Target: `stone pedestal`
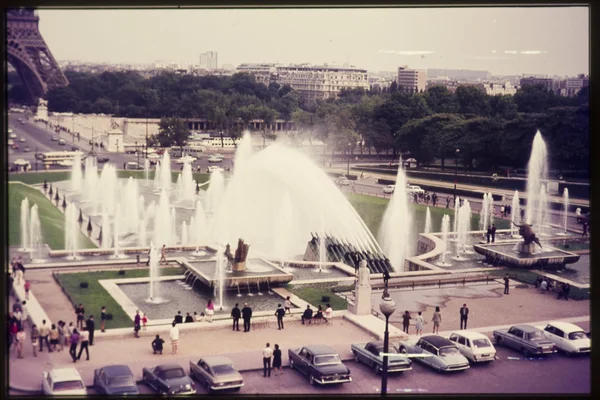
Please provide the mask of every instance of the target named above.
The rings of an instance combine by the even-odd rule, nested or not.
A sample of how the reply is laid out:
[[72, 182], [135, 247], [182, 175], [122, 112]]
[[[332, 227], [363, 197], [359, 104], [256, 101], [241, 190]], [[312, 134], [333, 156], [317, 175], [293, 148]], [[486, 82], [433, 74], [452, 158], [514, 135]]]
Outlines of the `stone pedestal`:
[[123, 153], [124, 149], [123, 132], [119, 129], [112, 129], [107, 132], [105, 148], [107, 151], [112, 152]]
[[535, 243], [525, 244], [524, 242], [520, 242], [517, 246], [517, 250], [521, 253], [528, 254], [533, 254], [535, 250]]
[[370, 285], [359, 285], [357, 284], [355, 288], [354, 314], [359, 315], [371, 315], [371, 294], [372, 290]]
[[232, 271], [244, 271], [246, 266], [246, 262], [245, 261], [243, 262], [236, 262], [232, 263]]

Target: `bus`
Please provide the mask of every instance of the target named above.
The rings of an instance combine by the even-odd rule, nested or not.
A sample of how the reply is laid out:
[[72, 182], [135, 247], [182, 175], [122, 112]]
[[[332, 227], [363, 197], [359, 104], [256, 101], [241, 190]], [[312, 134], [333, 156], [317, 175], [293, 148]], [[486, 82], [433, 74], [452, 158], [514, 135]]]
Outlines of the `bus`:
[[37, 157], [41, 160], [44, 166], [57, 165], [65, 165], [73, 162], [76, 154], [80, 153], [82, 161], [85, 157], [82, 151], [58, 151], [56, 152], [52, 152], [38, 153]]

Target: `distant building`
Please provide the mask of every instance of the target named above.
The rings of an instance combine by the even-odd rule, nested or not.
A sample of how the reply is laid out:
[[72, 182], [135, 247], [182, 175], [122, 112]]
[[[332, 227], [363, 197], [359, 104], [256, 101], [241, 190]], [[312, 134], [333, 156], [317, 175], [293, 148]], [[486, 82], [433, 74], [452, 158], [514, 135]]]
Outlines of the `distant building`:
[[437, 77], [444, 76], [454, 80], [483, 80], [488, 79], [491, 75], [489, 71], [479, 70], [445, 69], [427, 69], [427, 76], [432, 77]]
[[517, 92], [518, 86], [514, 85], [509, 82], [505, 82], [504, 84], [489, 83], [484, 85], [485, 90], [487, 94], [492, 96], [497, 95], [513, 95]]
[[563, 96], [570, 96], [568, 97], [576, 96], [583, 87], [589, 86], [589, 77], [581, 74], [576, 78], [568, 78], [560, 81], [560, 85], [559, 88], [558, 93]]
[[200, 54], [200, 67], [209, 70], [214, 70], [218, 68], [218, 57], [217, 52], [210, 51], [205, 53]]
[[523, 87], [523, 86], [542, 85], [547, 90], [553, 90], [556, 92], [558, 92], [560, 82], [551, 78], [531, 77], [526, 77], [520, 79], [520, 86]]
[[426, 80], [427, 74], [425, 70], [418, 70], [410, 69], [406, 66], [400, 66], [398, 70], [396, 82], [399, 90], [406, 92], [413, 93], [418, 93], [424, 91], [426, 87]]

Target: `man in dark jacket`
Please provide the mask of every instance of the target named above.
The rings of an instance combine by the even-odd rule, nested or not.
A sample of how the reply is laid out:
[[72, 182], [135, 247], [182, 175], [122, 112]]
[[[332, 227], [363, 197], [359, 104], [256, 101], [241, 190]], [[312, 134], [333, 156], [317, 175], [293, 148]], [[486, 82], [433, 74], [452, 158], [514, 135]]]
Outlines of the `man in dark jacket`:
[[495, 238], [496, 230], [495, 224], [492, 224], [491, 231], [491, 242], [493, 243], [495, 242]]
[[157, 334], [155, 339], [153, 340], [152, 345], [153, 352], [155, 355], [157, 351], [158, 352], [162, 355], [164, 340], [160, 338], [158, 334]]
[[178, 311], [178, 313], [174, 318], [174, 322], [177, 324], [183, 323], [183, 316], [181, 315], [181, 311]]
[[252, 314], [252, 309], [247, 305], [249, 304], [245, 303], [243, 309], [241, 310], [243, 321], [244, 319], [244, 332], [249, 332], [250, 330], [250, 322]]
[[184, 324], [185, 323], [190, 323], [194, 322], [193, 318], [190, 314], [189, 311], [186, 316]]
[[488, 226], [486, 234], [487, 238], [487, 243], [490, 243], [491, 240], [492, 230], [491, 226]]
[[466, 304], [463, 304], [463, 306], [460, 310], [460, 329], [467, 329], [467, 322], [468, 318], [469, 310]]
[[284, 329], [283, 318], [285, 315], [285, 311], [282, 307], [281, 304], [278, 304], [278, 307], [276, 311], [275, 310], [275, 314], [277, 318], [278, 326], [278, 330]]
[[309, 321], [312, 320], [313, 312], [313, 311], [310, 307], [310, 305], [307, 305], [307, 309], [304, 312], [301, 318], [302, 322], [302, 324], [305, 324], [305, 321]]
[[233, 308], [231, 312], [231, 316], [233, 319], [233, 325], [232, 330], [237, 331], [235, 330], [239, 331], [239, 320], [241, 316], [241, 312], [239, 308], [238, 303], [236, 303], [234, 308]]
[[94, 339], [94, 333], [95, 325], [93, 317], [93, 315], [90, 315], [88, 320], [86, 322], [86, 327], [89, 334], [89, 344], [90, 346], [93, 345]]

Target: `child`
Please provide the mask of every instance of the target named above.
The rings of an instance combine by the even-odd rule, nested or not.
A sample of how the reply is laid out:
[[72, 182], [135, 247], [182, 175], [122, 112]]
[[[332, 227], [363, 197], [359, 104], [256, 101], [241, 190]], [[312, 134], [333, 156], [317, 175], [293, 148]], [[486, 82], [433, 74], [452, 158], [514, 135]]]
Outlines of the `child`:
[[291, 305], [290, 296], [287, 296], [284, 303], [284, 309], [286, 313], [291, 314]]
[[146, 330], [148, 320], [146, 316], [146, 314], [143, 314], [142, 322], [143, 328], [143, 330]]
[[205, 321], [205, 315], [203, 311], [200, 315], [199, 322]]
[[24, 287], [25, 291], [25, 299], [28, 300], [29, 300], [29, 293], [31, 286], [31, 285], [30, 281], [25, 281]]

